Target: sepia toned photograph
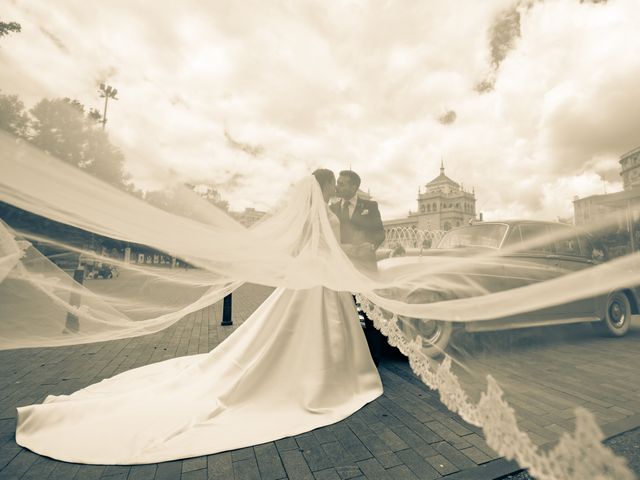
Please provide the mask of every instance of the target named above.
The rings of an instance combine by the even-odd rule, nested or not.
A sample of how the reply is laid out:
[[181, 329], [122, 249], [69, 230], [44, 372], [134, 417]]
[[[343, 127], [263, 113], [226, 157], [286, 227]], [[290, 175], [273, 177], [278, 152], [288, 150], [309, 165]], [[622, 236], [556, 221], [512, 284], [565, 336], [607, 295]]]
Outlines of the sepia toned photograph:
[[495, 480], [634, 480], [640, 475], [640, 0], [334, 0], [164, 1], [0, 0], [0, 480]]

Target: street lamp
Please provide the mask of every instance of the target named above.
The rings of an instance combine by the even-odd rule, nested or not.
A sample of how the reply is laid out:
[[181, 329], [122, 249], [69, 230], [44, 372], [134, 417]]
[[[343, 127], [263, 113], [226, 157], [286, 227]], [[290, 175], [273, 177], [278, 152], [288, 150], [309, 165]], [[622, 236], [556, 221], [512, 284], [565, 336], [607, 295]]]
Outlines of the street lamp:
[[102, 122], [103, 126], [103, 130], [105, 129], [106, 121], [107, 107], [109, 98], [115, 100], [119, 100], [116, 97], [117, 93], [117, 89], [103, 83], [101, 83], [99, 87], [100, 91], [100, 97], [105, 99], [104, 109]]

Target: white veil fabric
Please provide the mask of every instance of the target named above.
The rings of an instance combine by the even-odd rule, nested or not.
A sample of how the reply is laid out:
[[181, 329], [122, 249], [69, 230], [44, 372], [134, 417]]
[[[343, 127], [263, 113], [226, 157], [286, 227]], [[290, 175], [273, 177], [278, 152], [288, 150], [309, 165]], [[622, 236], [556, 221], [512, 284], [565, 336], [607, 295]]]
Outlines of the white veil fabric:
[[[469, 423], [483, 428], [488, 446], [508, 459], [514, 459], [539, 479], [578, 478], [634, 478], [623, 461], [601, 444], [603, 435], [590, 408], [564, 395], [560, 400], [574, 427], [540, 442], [518, 424], [528, 411], [524, 402], [511, 403], [482, 355], [505, 347], [483, 337], [472, 346], [452, 339], [452, 348], [439, 361], [426, 354], [420, 324], [435, 320], [449, 324], [480, 322], [575, 302], [640, 283], [640, 257], [637, 252], [584, 270], [503, 291], [492, 291], [476, 278], [473, 267], [482, 264], [506, 265], [515, 261], [503, 252], [479, 253], [469, 258], [424, 257], [419, 264], [407, 261], [373, 275], [356, 270], [333, 234], [320, 188], [311, 174], [283, 194], [283, 201], [255, 226], [247, 228], [188, 190], [176, 188], [174, 200], [182, 206], [179, 213], [168, 212], [107, 184], [7, 134], [0, 134], [0, 201], [22, 210], [81, 231], [134, 245], [180, 260], [190, 268], [162, 268], [111, 258], [72, 243], [60, 235], [13, 229], [11, 217], [0, 223], [0, 349], [51, 347], [120, 339], [161, 331], [190, 313], [216, 303], [244, 282], [301, 290], [318, 286], [357, 293], [360, 303], [383, 334], [409, 358], [413, 371], [430, 387], [439, 391], [442, 402]], [[41, 252], [43, 245], [116, 266], [125, 282], [87, 281], [80, 285]], [[514, 375], [505, 377], [510, 391], [523, 387], [525, 380]], [[435, 292], [431, 299], [418, 302], [411, 295], [419, 289]], [[558, 384], [566, 381], [565, 373], [557, 373]], [[545, 266], [529, 266], [542, 271]]]

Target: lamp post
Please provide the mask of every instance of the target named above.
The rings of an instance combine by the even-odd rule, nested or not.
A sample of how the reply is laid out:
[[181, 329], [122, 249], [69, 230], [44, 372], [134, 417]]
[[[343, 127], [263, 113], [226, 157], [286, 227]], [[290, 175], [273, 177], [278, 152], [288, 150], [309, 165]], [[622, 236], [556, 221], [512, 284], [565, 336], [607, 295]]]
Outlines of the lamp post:
[[117, 89], [103, 83], [101, 83], [99, 87], [100, 91], [100, 97], [105, 99], [104, 109], [102, 123], [104, 131], [107, 119], [106, 118], [108, 102], [109, 98], [115, 100], [119, 100], [116, 97], [117, 93]]

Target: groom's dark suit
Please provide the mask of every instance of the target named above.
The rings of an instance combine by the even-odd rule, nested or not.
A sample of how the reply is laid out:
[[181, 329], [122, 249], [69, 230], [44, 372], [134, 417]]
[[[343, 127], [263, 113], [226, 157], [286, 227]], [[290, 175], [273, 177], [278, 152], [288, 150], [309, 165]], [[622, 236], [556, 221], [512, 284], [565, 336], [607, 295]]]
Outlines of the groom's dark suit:
[[357, 267], [370, 272], [377, 271], [377, 265], [375, 251], [381, 244], [384, 240], [385, 234], [379, 211], [377, 202], [358, 198], [357, 197], [355, 207], [350, 215], [343, 214], [346, 213], [342, 207], [344, 200], [333, 204], [331, 207], [332, 210], [340, 220], [340, 242], [343, 244], [351, 244], [358, 245], [364, 243], [369, 243], [373, 245], [373, 250], [367, 255], [356, 257], [351, 257], [352, 261]]
[[[370, 243], [374, 248], [362, 255], [355, 256], [351, 255], [350, 258], [355, 266], [366, 273], [372, 273], [377, 271], [377, 263], [375, 251], [384, 240], [385, 234], [379, 211], [377, 202], [358, 198], [351, 214], [343, 204], [344, 200], [333, 204], [330, 208], [339, 217], [340, 225], [341, 243], [359, 245], [363, 243]], [[382, 352], [384, 337], [373, 325], [372, 321], [365, 316], [365, 334], [373, 360], [378, 365]]]

